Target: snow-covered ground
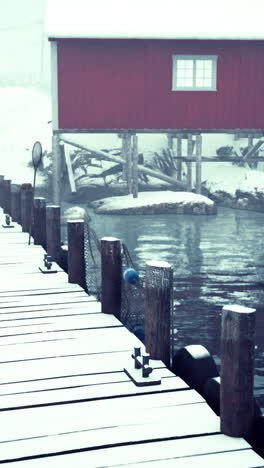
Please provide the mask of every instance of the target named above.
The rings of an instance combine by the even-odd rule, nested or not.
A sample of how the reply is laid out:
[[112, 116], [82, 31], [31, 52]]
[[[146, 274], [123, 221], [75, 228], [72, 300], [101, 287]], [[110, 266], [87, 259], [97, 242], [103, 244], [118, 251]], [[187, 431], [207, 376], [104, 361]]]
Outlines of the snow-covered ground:
[[146, 214], [151, 213], [176, 213], [181, 214], [185, 213], [202, 214], [216, 214], [216, 208], [214, 202], [206, 197], [205, 196], [187, 192], [175, 192], [167, 190], [169, 191], [147, 192], [140, 192], [139, 197], [134, 199], [131, 195], [115, 197], [110, 197], [92, 202], [91, 206], [95, 208], [97, 213], [102, 213], [106, 214], [111, 213], [123, 213], [127, 214], [132, 213]]
[[257, 192], [264, 192], [264, 172], [259, 171], [233, 165], [230, 163], [220, 163], [217, 162], [213, 163], [203, 163], [202, 174], [202, 180], [206, 188], [212, 193], [219, 191], [227, 192], [234, 197], [236, 190], [240, 190], [242, 192], [248, 192], [253, 194]]

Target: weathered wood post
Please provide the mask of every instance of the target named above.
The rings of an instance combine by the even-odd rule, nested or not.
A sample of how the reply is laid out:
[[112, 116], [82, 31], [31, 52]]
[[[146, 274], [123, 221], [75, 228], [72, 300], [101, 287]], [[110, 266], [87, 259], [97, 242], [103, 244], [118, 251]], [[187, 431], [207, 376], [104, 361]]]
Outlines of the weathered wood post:
[[21, 187], [21, 218], [22, 232], [29, 232], [32, 219], [32, 214], [33, 192], [33, 188], [31, 184], [22, 184]]
[[[177, 135], [177, 145], [176, 154], [178, 158], [181, 158], [182, 156], [182, 139], [181, 135]], [[178, 159], [180, 160], [177, 160], [177, 178], [180, 182], [182, 179], [182, 160]]]
[[187, 191], [191, 191], [192, 189], [192, 162], [188, 160], [192, 157], [193, 149], [192, 134], [188, 134], [187, 147], [187, 157], [186, 161], [187, 169]]
[[85, 272], [84, 244], [84, 220], [70, 220], [67, 222], [68, 238], [68, 279], [69, 283], [76, 283], [80, 285], [83, 289], [86, 289]]
[[46, 207], [46, 249], [48, 254], [51, 255], [54, 261], [59, 262], [61, 255], [61, 245], [60, 222], [60, 206], [51, 205]]
[[173, 270], [170, 264], [166, 262], [154, 261], [150, 261], [146, 263], [145, 290], [145, 337], [146, 351], [149, 353], [152, 359], [160, 359], [168, 366], [170, 366], [170, 352], [171, 346], [170, 339], [171, 319], [173, 299]]
[[118, 238], [106, 237], [101, 239], [101, 265], [102, 287], [102, 312], [115, 315], [119, 320], [121, 317], [121, 297], [122, 275], [121, 246], [121, 242]]
[[3, 180], [3, 184], [4, 200], [4, 212], [10, 215], [11, 215], [11, 180]]
[[4, 212], [4, 186], [3, 182], [4, 180], [4, 176], [2, 175], [0, 175], [0, 206], [3, 210]]
[[201, 184], [202, 164], [202, 135], [198, 134], [196, 136], [196, 192], [197, 194], [201, 194]]
[[60, 195], [61, 189], [60, 191], [61, 177], [61, 162], [62, 156], [60, 144], [60, 135], [54, 133], [52, 139], [53, 164], [53, 201], [56, 206], [60, 203]]
[[16, 184], [11, 184], [11, 212], [12, 220], [20, 224], [21, 222], [21, 202], [20, 185]]
[[132, 192], [132, 163], [131, 138], [131, 134], [127, 134], [126, 137], [126, 157], [127, 183], [128, 193], [131, 194]]
[[222, 313], [221, 348], [221, 364], [220, 407], [221, 431], [225, 434], [234, 437], [247, 437], [251, 432], [253, 420], [253, 401], [254, 355], [255, 333], [255, 309], [248, 308], [234, 305], [235, 306], [224, 306]]
[[132, 148], [132, 188], [133, 198], [137, 198], [138, 196], [138, 139], [137, 135], [133, 135], [132, 140], [133, 143]]
[[42, 197], [35, 197], [34, 199], [33, 212], [33, 230], [34, 244], [37, 245], [41, 245], [45, 250], [46, 248], [46, 199]]

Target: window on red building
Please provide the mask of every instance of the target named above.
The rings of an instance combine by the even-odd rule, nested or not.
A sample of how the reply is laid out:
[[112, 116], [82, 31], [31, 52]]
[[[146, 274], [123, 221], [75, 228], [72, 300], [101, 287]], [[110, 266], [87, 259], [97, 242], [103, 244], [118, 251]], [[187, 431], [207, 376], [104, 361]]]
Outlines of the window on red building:
[[173, 55], [173, 77], [172, 90], [175, 91], [216, 91], [217, 61], [217, 56], [209, 55]]

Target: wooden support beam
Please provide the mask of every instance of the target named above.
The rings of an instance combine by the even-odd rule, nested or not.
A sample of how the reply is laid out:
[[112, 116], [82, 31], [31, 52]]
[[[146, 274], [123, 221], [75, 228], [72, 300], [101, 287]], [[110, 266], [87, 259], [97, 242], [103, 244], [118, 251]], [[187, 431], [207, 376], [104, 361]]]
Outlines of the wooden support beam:
[[249, 436], [252, 430], [253, 416], [253, 404], [254, 400], [253, 393], [254, 367], [255, 324], [255, 309], [252, 309], [240, 306], [224, 306], [222, 313], [221, 348], [221, 364], [220, 407], [221, 429], [223, 433], [232, 437], [245, 437]]
[[187, 169], [187, 191], [189, 191], [189, 193], [192, 189], [192, 162], [188, 159], [192, 157], [193, 149], [192, 134], [189, 134], [188, 136], [187, 149], [187, 157], [186, 161]]
[[74, 177], [74, 175], [72, 167], [72, 162], [70, 156], [71, 155], [67, 152], [65, 152], [65, 148], [63, 143], [60, 144], [61, 154], [62, 160], [64, 159], [66, 164], [68, 176], [71, 192], [74, 193], [76, 192], [76, 185]]
[[47, 243], [46, 234], [46, 199], [42, 197], [36, 197], [34, 198], [33, 207], [33, 230], [34, 244], [37, 245], [41, 245], [45, 250], [46, 248]]
[[131, 194], [132, 192], [132, 163], [131, 144], [131, 133], [130, 135], [129, 133], [125, 135], [125, 142], [124, 149], [125, 153], [124, 153], [126, 164], [126, 178], [128, 193]]
[[60, 203], [61, 189], [61, 159], [62, 155], [60, 145], [60, 135], [58, 134], [53, 134], [52, 141], [53, 163], [53, 201], [56, 206]]
[[70, 220], [67, 222], [68, 238], [68, 279], [69, 283], [75, 283], [80, 285], [84, 289], [86, 289], [85, 270], [84, 245], [84, 220]]
[[52, 256], [53, 260], [60, 263], [61, 251], [61, 244], [60, 221], [60, 206], [50, 205], [52, 206], [47, 206], [46, 211], [46, 233], [47, 253]]
[[[176, 151], [177, 157], [182, 157], [182, 139], [181, 135], [177, 135], [177, 147]], [[176, 161], [177, 171], [177, 178], [180, 182], [182, 179], [182, 162], [183, 161], [180, 160]]]
[[171, 318], [173, 299], [173, 271], [171, 265], [166, 262], [159, 262], [151, 261], [146, 263], [145, 290], [145, 323], [146, 349], [152, 359], [161, 359], [168, 367], [170, 364], [170, 350], [171, 346], [170, 339]]
[[132, 140], [133, 144], [132, 145], [132, 188], [133, 198], [137, 198], [138, 196], [138, 137], [135, 135], [133, 135]]
[[202, 136], [200, 135], [196, 135], [196, 192], [197, 194], [201, 194], [201, 183], [202, 165]]
[[121, 249], [121, 243], [119, 239], [110, 237], [101, 238], [101, 257], [102, 279], [102, 313], [112, 314], [113, 315], [120, 319], [121, 315], [121, 298], [122, 272]]

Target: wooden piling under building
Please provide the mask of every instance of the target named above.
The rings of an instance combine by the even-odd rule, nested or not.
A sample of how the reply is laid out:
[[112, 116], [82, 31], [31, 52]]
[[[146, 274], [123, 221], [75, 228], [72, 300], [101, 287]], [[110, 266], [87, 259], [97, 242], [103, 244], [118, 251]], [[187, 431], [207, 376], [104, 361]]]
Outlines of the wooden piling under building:
[[[203, 468], [228, 466], [251, 467], [263, 467], [263, 461], [244, 439], [231, 437], [221, 434], [219, 419], [209, 407], [203, 397], [170, 371], [161, 361], [157, 359], [150, 361], [155, 373], [161, 380], [161, 385], [136, 386], [124, 370], [134, 362], [131, 355], [135, 348], [145, 347], [113, 314], [107, 313], [107, 300], [112, 311], [112, 297], [104, 298], [105, 313], [101, 313], [101, 305], [93, 296], [88, 296], [80, 286], [70, 282], [67, 274], [56, 264], [57, 273], [45, 274], [39, 270], [45, 251], [41, 245], [27, 244], [28, 236], [17, 223], [12, 229], [0, 228], [0, 347], [1, 351], [0, 372], [0, 409], [1, 415], [0, 438], [0, 465], [18, 468], [32, 468], [126, 466], [176, 467], [177, 468], [203, 466]], [[110, 294], [114, 287], [109, 280], [109, 275], [114, 275], [119, 263], [119, 246], [113, 262], [103, 260], [109, 250], [107, 238], [102, 241], [104, 280]], [[59, 247], [54, 240], [50, 245]], [[118, 307], [120, 299], [115, 299]]]

